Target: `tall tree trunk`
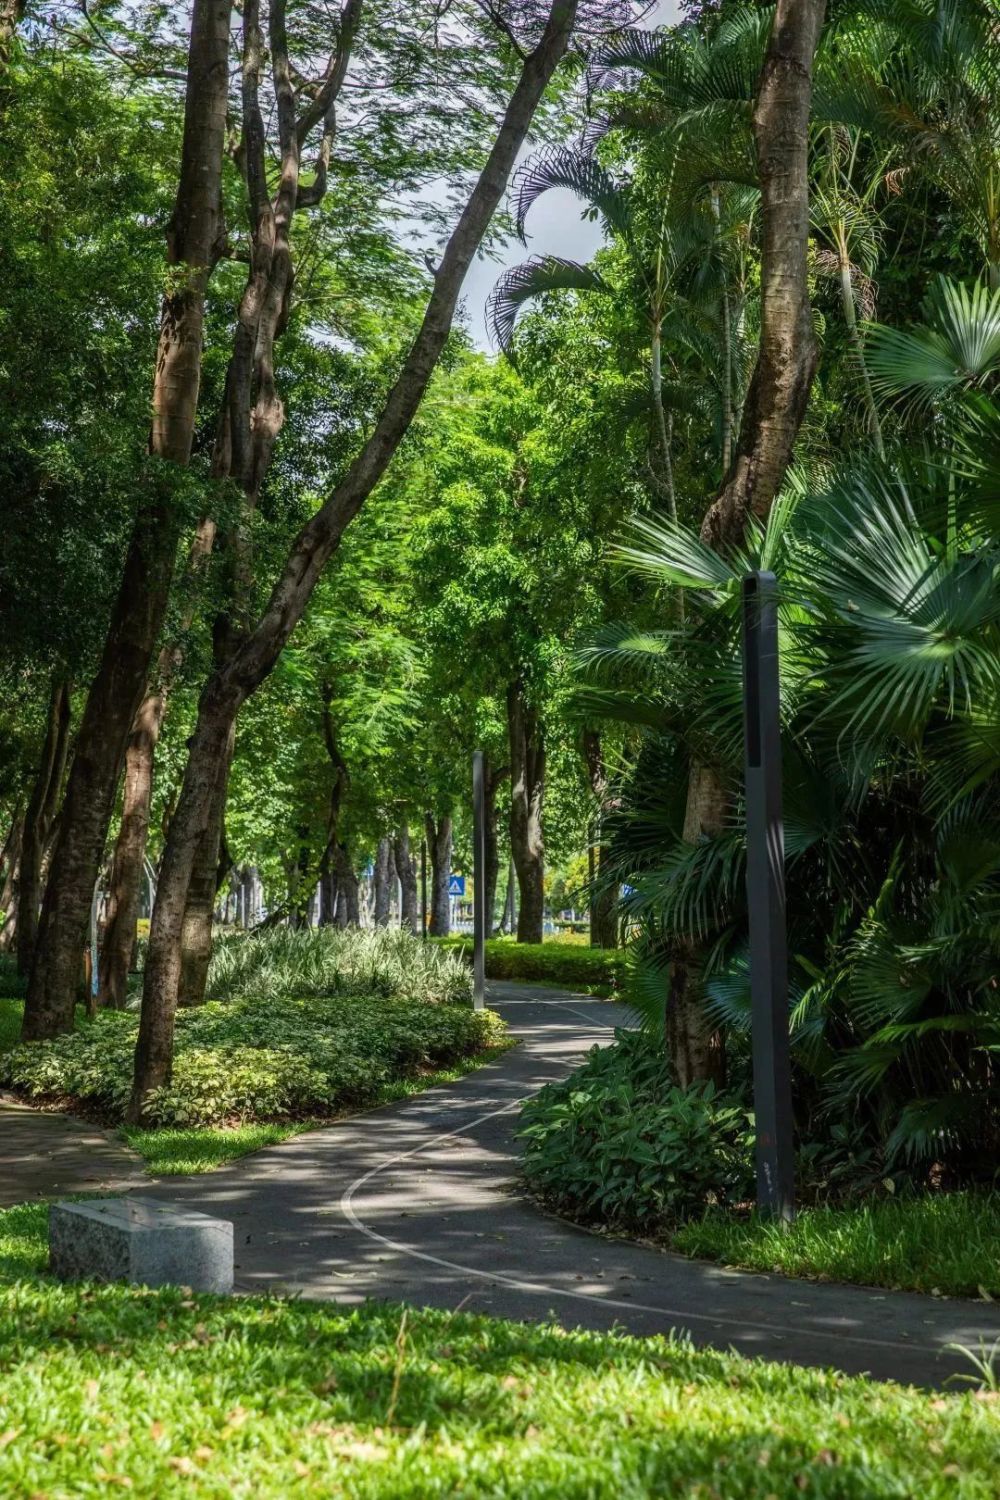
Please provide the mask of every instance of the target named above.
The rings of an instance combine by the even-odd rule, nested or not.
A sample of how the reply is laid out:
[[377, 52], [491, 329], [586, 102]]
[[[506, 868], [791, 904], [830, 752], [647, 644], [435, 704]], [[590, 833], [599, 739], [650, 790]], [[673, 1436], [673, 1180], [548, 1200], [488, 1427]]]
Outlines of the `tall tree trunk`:
[[15, 30], [25, 12], [25, 0], [0, 0], [0, 78], [1, 80], [9, 65], [13, 47]]
[[702, 539], [721, 551], [740, 543], [749, 517], [765, 520], [784, 479], [807, 405], [817, 359], [808, 286], [809, 201], [808, 160], [813, 60], [823, 23], [825, 0], [778, 0], [752, 118], [761, 184], [761, 325], [759, 351], [745, 405], [733, 462], [703, 522]]
[[448, 889], [451, 872], [453, 829], [452, 817], [443, 813], [436, 822], [432, 814], [426, 813], [425, 818], [425, 831], [431, 866], [431, 889], [429, 934], [434, 937], [447, 937], [450, 932], [450, 898]]
[[324, 853], [320, 874], [320, 907], [319, 920], [320, 926], [331, 926], [335, 919], [337, 900], [336, 876], [332, 866], [332, 851], [328, 846]]
[[[199, 581], [212, 551], [216, 530], [215, 520], [207, 516], [201, 519], [189, 552], [186, 571], [187, 599], [181, 617], [179, 638], [161, 647], [155, 673], [155, 682], [142, 699], [133, 722], [126, 750], [120, 827], [112, 862], [112, 873], [99, 966], [99, 1004], [119, 1010], [124, 1005], [144, 875], [151, 816], [155, 755], [166, 714], [172, 684], [183, 661], [186, 637], [195, 615]], [[218, 885], [224, 877], [225, 871], [219, 874]]]
[[358, 927], [360, 923], [359, 881], [347, 848], [344, 843], [338, 843], [335, 852], [337, 888], [337, 902], [338, 924], [347, 927]]
[[17, 893], [18, 915], [16, 934], [17, 969], [22, 978], [29, 974], [34, 955], [39, 924], [39, 905], [42, 887], [42, 864], [65, 770], [69, 742], [70, 706], [68, 689], [62, 680], [54, 680], [51, 687], [44, 735], [38, 770], [24, 817]]
[[542, 817], [545, 786], [546, 758], [544, 739], [536, 710], [527, 704], [524, 681], [519, 678], [508, 686], [507, 707], [512, 786], [510, 829], [511, 848], [518, 880], [519, 904], [517, 939], [519, 943], [540, 943], [543, 939], [544, 905], [544, 855]]
[[[131, 727], [146, 685], [152, 656], [165, 617], [183, 511], [175, 500], [168, 468], [152, 468], [147, 476], [148, 496], [140, 503], [98, 671], [92, 683], [77, 740], [46, 891], [24, 1013], [23, 1038], [37, 1039], [72, 1029], [75, 991], [91, 902]], [[150, 453], [163, 464], [183, 469], [189, 462], [198, 402], [205, 293], [210, 272], [222, 248], [221, 176], [226, 124], [230, 0], [193, 0], [182, 154], [178, 193], [166, 240], [171, 287], [164, 298], [154, 376]]]
[[0, 952], [9, 952], [16, 943], [17, 911], [16, 896], [24, 822], [23, 804], [19, 802], [14, 811], [8, 836], [5, 842], [2, 861], [3, 879], [0, 889]]
[[420, 915], [418, 899], [418, 886], [416, 862], [412, 854], [409, 826], [405, 822], [400, 825], [393, 842], [393, 861], [400, 884], [401, 902], [400, 924], [403, 929], [411, 931], [415, 936], [420, 930]]
[[[183, 1007], [199, 1006], [205, 1001], [212, 946], [214, 914], [221, 882], [220, 853], [230, 770], [235, 742], [235, 725], [220, 759], [212, 807], [202, 854], [192, 874], [185, 911], [181, 940], [181, 968], [178, 1002]], [[254, 884], [252, 869], [249, 873], [251, 894]]]
[[[813, 58], [823, 24], [824, 0], [778, 0], [754, 110], [753, 125], [760, 171], [762, 232], [760, 345], [731, 467], [702, 524], [701, 539], [722, 552], [739, 545], [751, 516], [765, 521], [786, 473], [808, 401], [816, 361], [808, 283], [809, 194], [808, 158]], [[701, 949], [695, 937], [681, 934], [675, 939], [664, 1029], [680, 1086], [707, 1079], [722, 1082], [725, 1074], [725, 1051], [705, 1016], [701, 983]], [[689, 844], [718, 836], [724, 828], [729, 806], [727, 790], [716, 767], [694, 764], [690, 773], [683, 837]]]
[[23, 836], [24, 814], [24, 800], [18, 800], [13, 811], [9, 828], [0, 856], [0, 913], [5, 912], [14, 899], [16, 874]]
[[450, 330], [463, 280], [503, 194], [542, 95], [566, 51], [576, 16], [576, 0], [553, 0], [538, 48], [527, 55], [492, 149], [444, 251], [422, 324], [368, 440], [337, 486], [301, 530], [290, 551], [264, 613], [224, 666], [216, 669], [202, 691], [183, 784], [162, 863], [146, 968], [129, 1119], [139, 1123], [149, 1091], [170, 1079], [179, 977], [179, 940], [190, 877], [199, 842], [210, 814], [213, 771], [241, 706], [268, 676], [306, 607], [316, 583], [350, 523], [382, 477], [416, 413]]
[[603, 838], [604, 823], [608, 812], [608, 778], [599, 731], [586, 727], [582, 734], [582, 750], [589, 783], [596, 809], [591, 842], [590, 889], [588, 895], [591, 945], [613, 949], [618, 946], [618, 899], [617, 882], [610, 878], [607, 870], [608, 848]]
[[486, 934], [488, 938], [494, 933], [497, 891], [499, 876], [499, 849], [497, 797], [501, 784], [511, 774], [508, 766], [494, 767], [487, 754], [484, 759], [485, 795], [485, 894]]
[[515, 931], [516, 919], [515, 897], [516, 883], [516, 872], [512, 858], [508, 866], [504, 907], [501, 922], [500, 931], [505, 934], [511, 934]]
[[[219, 539], [227, 562], [227, 600], [215, 623], [216, 664], [223, 662], [242, 642], [252, 586], [249, 529], [284, 421], [284, 407], [276, 388], [274, 347], [287, 326], [294, 280], [291, 231], [295, 209], [319, 203], [325, 195], [327, 169], [334, 131], [335, 106], [346, 72], [362, 12], [362, 0], [347, 0], [340, 15], [336, 48], [320, 86], [298, 119], [286, 34], [285, 0], [273, 0], [269, 8], [270, 45], [282, 166], [273, 198], [269, 186], [265, 129], [259, 101], [260, 77], [265, 55], [258, 0], [248, 0], [243, 9], [242, 150], [249, 204], [250, 266], [240, 305], [213, 456], [213, 477], [236, 479], [244, 493], [241, 512], [233, 528]], [[194, 980], [200, 971], [207, 938], [204, 894], [208, 889], [220, 831], [209, 822], [195, 858], [191, 889], [201, 892], [197, 908], [186, 913], [182, 930], [181, 968]], [[310, 128], [322, 119], [324, 128], [313, 185], [300, 189], [301, 149]], [[214, 817], [222, 817], [227, 793], [223, 786], [214, 800]]]
[[117, 1010], [124, 1009], [137, 923], [151, 808], [155, 748], [160, 734], [165, 700], [161, 694], [151, 694], [144, 698], [133, 725], [126, 753], [121, 825], [115, 848], [110, 883], [108, 912], [99, 962], [99, 1004]]
[[374, 923], [376, 927], [385, 927], [389, 925], [392, 890], [392, 881], [397, 877], [393, 859], [392, 842], [389, 837], [385, 836], [378, 841], [374, 866]]

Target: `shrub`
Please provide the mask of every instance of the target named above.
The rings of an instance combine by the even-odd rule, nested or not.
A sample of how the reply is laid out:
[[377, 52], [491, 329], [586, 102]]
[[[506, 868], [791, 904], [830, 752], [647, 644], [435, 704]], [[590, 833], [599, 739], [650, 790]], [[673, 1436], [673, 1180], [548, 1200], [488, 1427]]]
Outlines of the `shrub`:
[[208, 994], [212, 1000], [230, 1000], [277, 995], [304, 997], [345, 995], [378, 996], [456, 1004], [471, 1000], [471, 976], [458, 956], [397, 929], [339, 929], [328, 927], [298, 930], [279, 928], [251, 935], [239, 934], [223, 937], [215, 943], [208, 979]]
[[[419, 1001], [344, 997], [296, 999], [284, 997], [216, 1003], [178, 1013], [172, 1084], [150, 1095], [150, 1123], [162, 1125], [264, 1120], [329, 1114], [374, 1102], [385, 1083], [458, 1060], [499, 1042], [505, 1028], [496, 1013]], [[109, 1118], [120, 1119], [130, 1092], [138, 1018], [130, 1014], [104, 1013], [94, 1023], [55, 1040], [18, 1046], [0, 1058], [0, 1081], [32, 1097], [68, 1097], [83, 1101]]]
[[[485, 945], [486, 973], [488, 978], [527, 982], [539, 980], [563, 986], [584, 985], [617, 993], [624, 989], [627, 964], [625, 951], [555, 941], [539, 944], [523, 944], [503, 938], [488, 940]], [[472, 941], [467, 937], [454, 937], [440, 940], [430, 946], [461, 952], [471, 963]]]
[[661, 1047], [643, 1032], [618, 1031], [613, 1046], [594, 1049], [568, 1080], [547, 1086], [523, 1106], [520, 1133], [525, 1141], [524, 1174], [532, 1189], [556, 1208], [586, 1222], [599, 1221], [615, 1228], [659, 1232], [703, 1213], [707, 1205], [741, 1202], [751, 1190], [753, 1179], [753, 1140], [748, 1113], [741, 1105], [706, 1086], [683, 1090], [674, 1085]]

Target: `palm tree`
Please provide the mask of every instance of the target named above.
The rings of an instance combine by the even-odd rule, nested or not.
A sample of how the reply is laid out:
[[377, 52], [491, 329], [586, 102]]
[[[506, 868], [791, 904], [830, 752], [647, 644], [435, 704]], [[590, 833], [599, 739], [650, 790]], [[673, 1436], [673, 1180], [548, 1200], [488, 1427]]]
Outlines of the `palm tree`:
[[[649, 337], [649, 393], [660, 453], [663, 487], [671, 515], [677, 515], [672, 456], [673, 411], [686, 403], [681, 388], [664, 383], [664, 332], [668, 319], [678, 341], [699, 359], [704, 359], [706, 348], [697, 327], [720, 282], [720, 247], [729, 228], [718, 206], [681, 212], [668, 188], [662, 195], [652, 223], [641, 209], [648, 196], [638, 194], [629, 183], [619, 183], [590, 154], [556, 147], [524, 164], [517, 184], [516, 227], [523, 239], [529, 209], [545, 191], [563, 187], [579, 195], [601, 219], [607, 234], [621, 247], [633, 282], [642, 290], [643, 314]], [[522, 305], [540, 295], [559, 290], [619, 295], [604, 269], [550, 256], [536, 257], [509, 270], [498, 282], [489, 301], [488, 315], [496, 341], [507, 354], [512, 351], [515, 322]], [[712, 350], [704, 368], [719, 387], [724, 455], [732, 432], [732, 336], [728, 336], [724, 358], [730, 365], [720, 383], [717, 354]]]

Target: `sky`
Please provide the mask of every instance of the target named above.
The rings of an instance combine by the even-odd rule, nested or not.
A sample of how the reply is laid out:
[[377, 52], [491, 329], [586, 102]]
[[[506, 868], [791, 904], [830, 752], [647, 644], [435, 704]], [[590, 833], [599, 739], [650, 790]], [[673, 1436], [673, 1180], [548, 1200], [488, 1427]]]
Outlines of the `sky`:
[[[462, 293], [465, 310], [465, 321], [477, 347], [490, 351], [493, 347], [485, 322], [485, 306], [490, 293], [503, 270], [534, 255], [553, 255], [584, 262], [593, 255], [603, 239], [601, 225], [581, 219], [582, 203], [567, 190], [557, 189], [544, 194], [532, 207], [527, 222], [527, 249], [514, 237], [502, 248], [499, 259], [478, 257], [469, 271]], [[642, 24], [646, 30], [677, 20], [679, 7], [676, 0], [659, 0]], [[531, 155], [531, 148], [522, 154]]]

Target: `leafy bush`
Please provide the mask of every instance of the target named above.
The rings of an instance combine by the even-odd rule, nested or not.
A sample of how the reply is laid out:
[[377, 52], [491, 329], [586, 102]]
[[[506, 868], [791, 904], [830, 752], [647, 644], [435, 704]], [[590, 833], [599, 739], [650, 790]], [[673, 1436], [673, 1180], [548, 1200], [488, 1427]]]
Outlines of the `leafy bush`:
[[345, 995], [378, 996], [456, 1004], [471, 1000], [471, 976], [459, 957], [398, 929], [341, 929], [327, 928], [296, 930], [281, 927], [253, 935], [239, 934], [221, 938], [214, 947], [208, 979], [208, 994], [212, 1000], [232, 1000], [272, 995], [301, 997]]
[[[428, 1004], [421, 1001], [349, 997], [298, 999], [279, 997], [210, 1004], [178, 1014], [175, 1061], [171, 1084], [151, 1095], [150, 1121], [159, 1125], [186, 1125], [324, 1115], [373, 1102], [387, 1083], [469, 1055], [500, 1041], [504, 1028], [499, 1016], [461, 1006]], [[138, 1019], [131, 1014], [103, 1013], [94, 1023], [52, 1041], [18, 1046], [0, 1058], [0, 1081], [30, 1096], [79, 1099], [113, 1120], [121, 1117], [130, 1092]]]
[[[624, 987], [626, 974], [626, 954], [622, 951], [555, 941], [542, 944], [522, 944], [504, 938], [488, 940], [485, 945], [486, 975], [491, 979], [529, 982], [538, 980], [567, 987], [582, 985], [619, 993]], [[440, 940], [430, 946], [459, 951], [471, 962], [472, 942], [468, 937], [454, 937]]]
[[673, 1083], [664, 1054], [646, 1033], [618, 1031], [613, 1046], [594, 1049], [568, 1080], [547, 1086], [524, 1105], [520, 1132], [525, 1142], [524, 1171], [530, 1187], [554, 1207], [584, 1221], [598, 1221], [617, 1228], [657, 1232], [701, 1214], [708, 1205], [741, 1202], [751, 1190], [753, 1178], [753, 1141], [748, 1114], [741, 1105], [716, 1093], [710, 1085], [683, 1091]]

